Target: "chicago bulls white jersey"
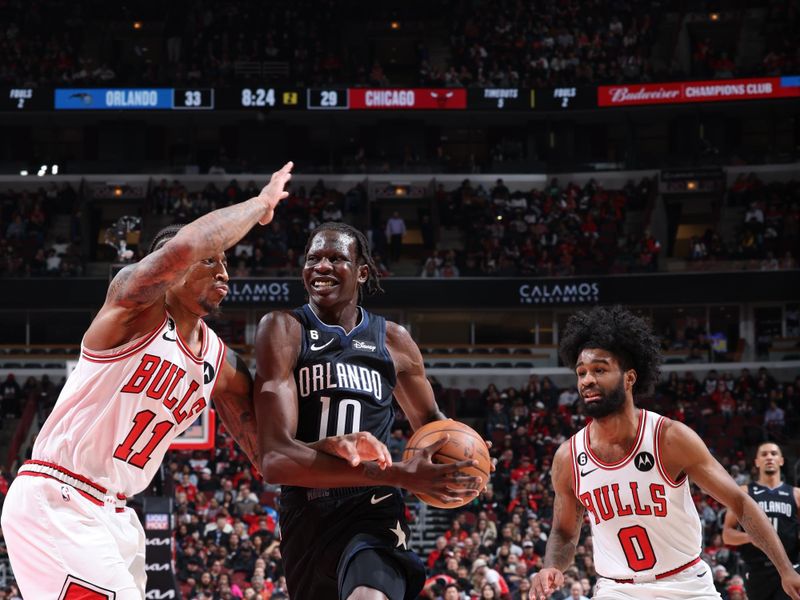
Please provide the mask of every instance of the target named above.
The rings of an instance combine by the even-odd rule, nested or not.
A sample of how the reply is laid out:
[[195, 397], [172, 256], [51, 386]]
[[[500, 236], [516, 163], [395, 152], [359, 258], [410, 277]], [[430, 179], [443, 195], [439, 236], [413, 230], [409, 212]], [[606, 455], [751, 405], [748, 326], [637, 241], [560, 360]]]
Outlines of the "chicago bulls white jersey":
[[658, 441], [664, 417], [641, 408], [636, 441], [631, 451], [623, 459], [612, 464], [602, 462], [591, 450], [588, 425], [571, 438], [573, 481], [577, 497], [587, 510], [593, 538], [595, 568], [605, 578], [642, 581], [677, 570], [697, 559], [701, 551], [702, 529], [699, 517], [690, 493], [688, 478], [684, 475], [679, 481], [672, 481], [661, 464]]
[[82, 348], [77, 366], [66, 382], [52, 411], [35, 442], [31, 459], [56, 465], [80, 475], [114, 492], [130, 496], [142, 491], [151, 480], [162, 461], [171, 441], [186, 429], [209, 404], [224, 356], [224, 345], [214, 332], [201, 321], [202, 345], [200, 356], [195, 356], [180, 337], [172, 317], [167, 314], [161, 324], [150, 333], [115, 349], [99, 352]]

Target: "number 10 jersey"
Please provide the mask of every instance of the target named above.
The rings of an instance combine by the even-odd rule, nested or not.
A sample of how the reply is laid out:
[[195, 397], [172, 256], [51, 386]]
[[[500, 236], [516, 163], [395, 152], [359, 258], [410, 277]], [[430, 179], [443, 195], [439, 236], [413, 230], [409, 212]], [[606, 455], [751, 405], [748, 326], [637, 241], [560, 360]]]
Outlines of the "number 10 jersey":
[[383, 443], [387, 443], [394, 419], [393, 392], [396, 381], [395, 367], [386, 347], [386, 322], [384, 318], [370, 313], [359, 307], [360, 318], [356, 326], [348, 333], [341, 327], [324, 324], [307, 303], [293, 312], [303, 327], [301, 347], [294, 372], [298, 401], [298, 424], [296, 439], [309, 443], [327, 437], [367, 430]]

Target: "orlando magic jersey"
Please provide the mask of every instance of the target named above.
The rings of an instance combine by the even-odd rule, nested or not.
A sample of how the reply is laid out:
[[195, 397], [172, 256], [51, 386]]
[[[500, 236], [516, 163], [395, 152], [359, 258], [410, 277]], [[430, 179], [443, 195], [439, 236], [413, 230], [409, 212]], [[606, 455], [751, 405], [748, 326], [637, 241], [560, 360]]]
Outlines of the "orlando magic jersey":
[[342, 327], [324, 324], [307, 303], [293, 312], [303, 326], [302, 345], [294, 372], [299, 404], [296, 439], [305, 442], [313, 442], [326, 437], [348, 434], [359, 431], [368, 431], [383, 443], [387, 443], [394, 420], [393, 391], [396, 381], [395, 367], [386, 347], [386, 322], [384, 318], [370, 313], [359, 307], [360, 317], [356, 326], [348, 333]]
[[[798, 559], [798, 508], [795, 502], [793, 487], [784, 483], [773, 489], [757, 483], [749, 483], [748, 488], [748, 493], [765, 513], [768, 519], [775, 529], [791, 562], [796, 563]], [[753, 544], [745, 544], [740, 549], [740, 555], [750, 568], [756, 569], [772, 565], [764, 553]]]

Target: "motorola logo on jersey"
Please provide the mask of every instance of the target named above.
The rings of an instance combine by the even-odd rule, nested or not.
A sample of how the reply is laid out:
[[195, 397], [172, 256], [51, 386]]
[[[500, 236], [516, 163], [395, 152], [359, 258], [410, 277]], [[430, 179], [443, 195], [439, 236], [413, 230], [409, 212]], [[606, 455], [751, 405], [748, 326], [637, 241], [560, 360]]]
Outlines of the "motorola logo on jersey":
[[643, 451], [636, 455], [634, 459], [634, 465], [639, 471], [646, 472], [652, 469], [655, 463], [653, 455], [648, 452]]
[[372, 394], [377, 400], [381, 400], [383, 396], [381, 374], [376, 370], [346, 363], [337, 363], [333, 369], [331, 362], [303, 366], [298, 372], [297, 379], [299, 392], [301, 397], [306, 397], [315, 392], [323, 390], [340, 388]]
[[215, 375], [215, 370], [213, 366], [208, 362], [204, 360], [203, 374], [204, 372], [204, 384], [209, 384], [213, 379]]

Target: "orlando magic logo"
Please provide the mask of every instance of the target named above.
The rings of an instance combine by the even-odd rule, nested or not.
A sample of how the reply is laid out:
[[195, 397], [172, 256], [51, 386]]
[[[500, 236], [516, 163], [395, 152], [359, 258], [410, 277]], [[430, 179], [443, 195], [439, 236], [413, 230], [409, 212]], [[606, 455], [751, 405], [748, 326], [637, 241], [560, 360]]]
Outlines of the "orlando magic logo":
[[654, 459], [653, 455], [646, 451], [642, 451], [635, 456], [634, 461], [635, 466], [639, 471], [646, 472], [652, 469], [654, 465]]

